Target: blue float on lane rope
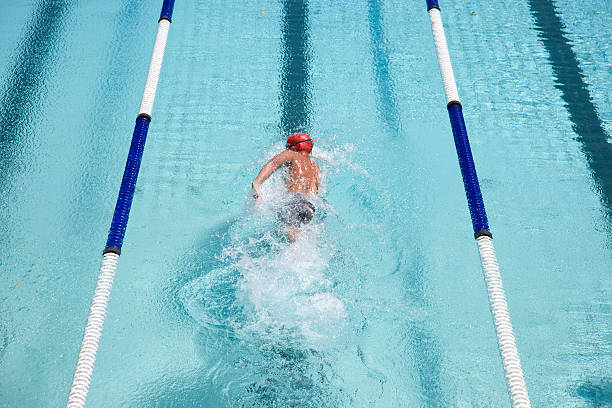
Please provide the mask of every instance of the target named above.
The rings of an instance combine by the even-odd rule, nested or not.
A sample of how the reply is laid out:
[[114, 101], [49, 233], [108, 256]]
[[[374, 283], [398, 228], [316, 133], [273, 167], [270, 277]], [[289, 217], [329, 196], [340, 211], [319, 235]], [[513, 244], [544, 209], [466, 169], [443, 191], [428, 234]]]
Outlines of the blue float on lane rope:
[[490, 235], [487, 217], [474, 163], [467, 132], [462, 112], [462, 108], [460, 104], [451, 102], [448, 106], [448, 111], [456, 149], [466, 194], [475, 237], [482, 235]]

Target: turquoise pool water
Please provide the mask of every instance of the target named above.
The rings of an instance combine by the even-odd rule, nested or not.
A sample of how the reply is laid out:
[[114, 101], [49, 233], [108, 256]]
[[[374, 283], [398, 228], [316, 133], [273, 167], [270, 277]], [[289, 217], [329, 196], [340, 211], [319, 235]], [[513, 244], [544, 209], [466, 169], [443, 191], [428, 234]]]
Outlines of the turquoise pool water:
[[[470, 407], [510, 406], [453, 143], [425, 2], [379, 1], [177, 2], [143, 162], [88, 399], [88, 407]], [[612, 405], [611, 271], [612, 181], [609, 137], [612, 131], [610, 2], [603, 1], [441, 1], [442, 15], [528, 387], [534, 407], [603, 407]], [[148, 66], [161, 2], [48, 0], [7, 2], [0, 17], [0, 243], [0, 407], [59, 407], [66, 401]], [[250, 183], [267, 158], [280, 150], [290, 130], [308, 130], [317, 141], [315, 154], [326, 176], [317, 218], [293, 247], [282, 241], [275, 222], [274, 202], [284, 194], [278, 177], [266, 185], [264, 206], [256, 209], [249, 197]]]

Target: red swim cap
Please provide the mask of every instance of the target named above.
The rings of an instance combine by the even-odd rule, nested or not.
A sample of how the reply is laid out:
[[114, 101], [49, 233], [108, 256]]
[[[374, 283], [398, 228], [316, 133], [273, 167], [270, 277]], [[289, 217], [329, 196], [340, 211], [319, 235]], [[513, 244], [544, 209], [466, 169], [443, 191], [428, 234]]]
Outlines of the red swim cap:
[[288, 149], [292, 149], [298, 151], [304, 151], [310, 153], [313, 147], [313, 142], [309, 135], [305, 133], [297, 133], [290, 136], [287, 140], [286, 146]]

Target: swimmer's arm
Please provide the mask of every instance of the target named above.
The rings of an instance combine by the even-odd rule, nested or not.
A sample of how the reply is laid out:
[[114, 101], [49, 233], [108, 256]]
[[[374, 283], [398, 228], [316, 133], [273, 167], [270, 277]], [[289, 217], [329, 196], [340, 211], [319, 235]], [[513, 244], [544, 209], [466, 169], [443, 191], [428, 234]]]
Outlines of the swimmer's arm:
[[274, 173], [282, 164], [289, 163], [291, 160], [291, 151], [285, 150], [274, 157], [261, 169], [258, 175], [252, 184], [253, 194], [254, 198], [258, 198], [260, 194], [260, 185]]

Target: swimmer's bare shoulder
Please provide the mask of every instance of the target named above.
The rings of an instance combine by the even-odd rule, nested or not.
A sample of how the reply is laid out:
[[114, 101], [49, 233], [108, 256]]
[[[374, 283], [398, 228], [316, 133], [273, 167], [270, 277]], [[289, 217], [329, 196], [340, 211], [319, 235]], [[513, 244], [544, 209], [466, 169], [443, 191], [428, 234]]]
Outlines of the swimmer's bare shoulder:
[[276, 155], [266, 163], [257, 176], [252, 185], [253, 194], [254, 198], [259, 198], [261, 191], [261, 184], [277, 169], [282, 165], [291, 164], [295, 159], [294, 152], [290, 150], [285, 150], [280, 153]]

